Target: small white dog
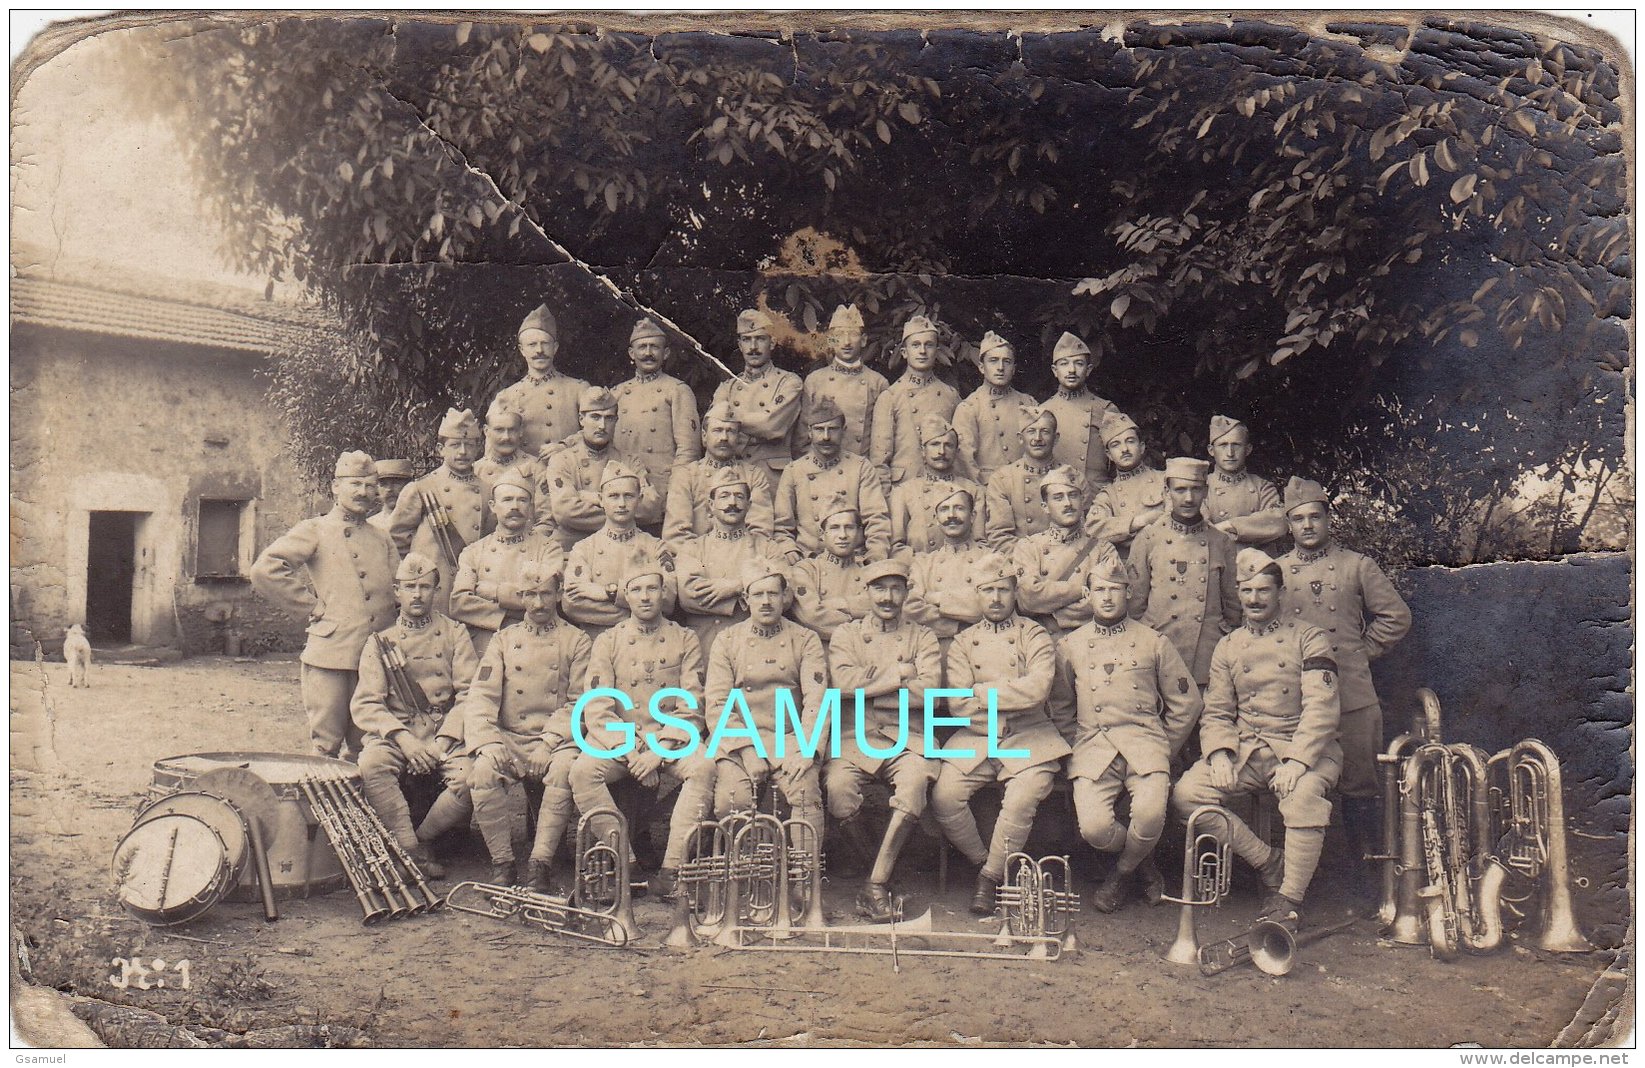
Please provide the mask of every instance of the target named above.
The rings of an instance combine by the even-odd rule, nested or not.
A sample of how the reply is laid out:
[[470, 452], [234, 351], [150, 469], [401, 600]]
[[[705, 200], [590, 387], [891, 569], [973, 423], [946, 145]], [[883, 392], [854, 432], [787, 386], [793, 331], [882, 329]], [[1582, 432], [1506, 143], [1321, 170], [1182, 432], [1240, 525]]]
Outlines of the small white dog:
[[92, 658], [92, 650], [81, 625], [75, 624], [68, 628], [65, 636], [63, 652], [69, 668], [69, 686], [74, 687], [89, 687], [88, 671]]

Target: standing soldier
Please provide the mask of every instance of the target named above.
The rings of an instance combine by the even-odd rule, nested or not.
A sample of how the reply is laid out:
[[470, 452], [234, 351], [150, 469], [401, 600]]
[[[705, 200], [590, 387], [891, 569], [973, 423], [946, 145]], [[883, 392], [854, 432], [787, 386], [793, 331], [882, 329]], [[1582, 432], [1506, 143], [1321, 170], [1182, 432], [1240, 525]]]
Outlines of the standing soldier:
[[1022, 426], [1025, 410], [1036, 408], [1033, 398], [1011, 387], [1016, 368], [1014, 349], [1005, 339], [990, 330], [981, 341], [977, 362], [984, 381], [973, 393], [960, 402], [953, 415], [953, 423], [959, 438], [961, 472], [985, 487], [996, 470], [1023, 456]]
[[[949, 496], [957, 488], [967, 489], [973, 501], [980, 499], [983, 490], [975, 482], [956, 474], [955, 463], [958, 453], [958, 436], [946, 419], [930, 416], [921, 421], [920, 433], [923, 467], [917, 477], [908, 477], [895, 485], [890, 494], [890, 512], [893, 552], [905, 559], [935, 548], [944, 541], [943, 534], [933, 523], [935, 501]], [[974, 518], [974, 536], [980, 540], [983, 535], [982, 517], [978, 513]]]
[[[1081, 837], [1097, 851], [1119, 854], [1112, 870], [1092, 900], [1095, 908], [1109, 914], [1124, 905], [1135, 874], [1140, 872], [1145, 895], [1152, 904], [1159, 901], [1165, 885], [1152, 856], [1164, 827], [1170, 784], [1170, 762], [1184, 744], [1201, 713], [1201, 695], [1181, 657], [1169, 640], [1148, 626], [1127, 619], [1127, 571], [1117, 559], [1109, 559], [1085, 574], [1094, 618], [1063, 640], [1061, 664], [1077, 707], [1076, 737], [1068, 766]], [[1130, 798], [1129, 824], [1117, 820], [1115, 806], [1122, 789]]]
[[1337, 737], [1340, 706], [1330, 641], [1319, 629], [1282, 614], [1283, 580], [1280, 566], [1259, 549], [1243, 548], [1237, 557], [1238, 588], [1245, 624], [1224, 637], [1215, 649], [1199, 732], [1203, 757], [1184, 774], [1173, 790], [1172, 805], [1184, 819], [1199, 805], [1224, 803], [1231, 795], [1273, 792], [1285, 830], [1283, 848], [1270, 848], [1237, 817], [1232, 818], [1230, 839], [1233, 850], [1259, 871], [1269, 894], [1262, 916], [1297, 927], [1300, 923], [1300, 907], [1319, 860], [1332, 808], [1327, 793], [1341, 772], [1341, 750]]
[[810, 443], [809, 451], [786, 467], [778, 483], [774, 511], [775, 536], [791, 563], [822, 550], [820, 508], [841, 495], [856, 508], [865, 528], [867, 560], [876, 561], [890, 555], [889, 510], [880, 479], [870, 464], [859, 455], [841, 454], [846, 416], [834, 402], [825, 396], [806, 408], [805, 423]]
[[709, 532], [674, 543], [680, 603], [686, 622], [697, 635], [705, 656], [710, 653], [716, 635], [731, 624], [749, 618], [741, 602], [743, 568], [753, 559], [782, 560], [782, 550], [772, 538], [747, 528], [750, 511], [748, 468], [728, 467], [718, 470], [707, 494], [711, 526]]
[[973, 537], [973, 518], [975, 497], [972, 491], [956, 485], [947, 496], [935, 501], [933, 526], [942, 534], [942, 545], [913, 556], [910, 571], [910, 592], [903, 611], [907, 617], [931, 629], [938, 639], [940, 650], [945, 659], [955, 635], [963, 628], [982, 620], [982, 603], [972, 584], [978, 562], [991, 551]]
[[[624, 593], [632, 615], [594, 640], [588, 671], [588, 689], [615, 688], [629, 695], [636, 707], [625, 712], [615, 700], [590, 701], [583, 711], [583, 732], [593, 749], [611, 751], [630, 739], [635, 747], [624, 757], [606, 757], [585, 750], [576, 760], [571, 773], [572, 796], [580, 813], [616, 807], [608, 785], [628, 778], [653, 791], [668, 780], [679, 785], [661, 868], [652, 884], [663, 900], [672, 900], [677, 888], [677, 874], [689, 841], [712, 806], [714, 765], [698, 748], [705, 742], [703, 714], [671, 698], [662, 699], [657, 708], [690, 726], [671, 723], [654, 730], [657, 744], [675, 754], [691, 748], [689, 755], [666, 758], [651, 749], [644, 738], [653, 724], [648, 713], [653, 693], [674, 687], [696, 695], [702, 692], [704, 664], [698, 639], [692, 631], [662, 617], [665, 602], [670, 599], [674, 576], [658, 557], [641, 549], [628, 559], [623, 578]], [[634, 734], [626, 738], [599, 728], [615, 720], [633, 724]], [[608, 833], [596, 822], [596, 833]]]
[[826, 649], [836, 630], [841, 624], [868, 616], [870, 607], [861, 560], [862, 526], [856, 508], [843, 496], [838, 496], [820, 510], [823, 552], [798, 562], [792, 569], [793, 593], [792, 613], [795, 620], [816, 632]]
[[[943, 742], [943, 751], [966, 755], [943, 756], [930, 803], [945, 836], [970, 862], [981, 866], [969, 910], [980, 917], [992, 914], [1008, 856], [1024, 847], [1040, 804], [1049, 794], [1062, 757], [1072, 752], [1047, 703], [1056, 670], [1056, 652], [1050, 636], [1037, 623], [1016, 614], [1014, 565], [1002, 554], [990, 554], [979, 563], [974, 584], [983, 604], [984, 620], [959, 633], [950, 647], [946, 665], [946, 688], [973, 691], [972, 698], [949, 698], [951, 715], [971, 721]], [[985, 847], [968, 802], [983, 785], [1005, 781], [1001, 809], [990, 843]], [[990, 723], [989, 708], [993, 707], [998, 722]]]
[[390, 534], [393, 512], [404, 489], [415, 477], [411, 461], [406, 459], [375, 460], [374, 465], [377, 474], [380, 509], [367, 521], [385, 534]]
[[[604, 519], [601, 528], [572, 547], [566, 557], [562, 604], [563, 614], [593, 637], [630, 616], [627, 602], [622, 593], [622, 579], [626, 560], [638, 549], [659, 557], [671, 568], [673, 562], [659, 539], [637, 528], [635, 514], [645, 481], [643, 474], [618, 460], [605, 465], [598, 486]], [[674, 600], [670, 591], [666, 610], [672, 610]]]
[[[491, 528], [485, 493], [473, 467], [481, 452], [480, 428], [469, 410], [449, 410], [437, 429], [442, 465], [411, 484], [402, 494], [391, 519], [390, 532], [401, 554], [415, 551], [434, 560], [444, 574], [455, 574], [463, 548], [479, 539]], [[439, 590], [435, 610], [449, 616], [450, 589]]]
[[1382, 713], [1369, 665], [1405, 636], [1413, 621], [1409, 608], [1380, 567], [1368, 557], [1339, 546], [1332, 537], [1328, 498], [1322, 486], [1311, 480], [1292, 478], [1285, 489], [1284, 509], [1295, 548], [1278, 561], [1283, 573], [1283, 617], [1318, 628], [1326, 637], [1340, 674], [1342, 768], [1339, 785], [1344, 823], [1354, 858], [1380, 843], [1378, 755], [1383, 745]]
[[1045, 408], [1027, 408], [1023, 413], [1021, 434], [1025, 455], [996, 470], [986, 484], [984, 510], [985, 536], [990, 548], [1009, 554], [1017, 539], [1045, 530], [1049, 521], [1039, 493], [1039, 481], [1056, 462], [1055, 449], [1058, 433], [1058, 418]]
[[1086, 385], [1095, 364], [1091, 351], [1084, 341], [1065, 331], [1054, 346], [1052, 357], [1052, 370], [1060, 388], [1042, 406], [1056, 414], [1058, 430], [1056, 462], [1067, 464], [1082, 472], [1094, 488], [1107, 483], [1107, 455], [1100, 442], [1102, 421], [1108, 414], [1119, 411], [1111, 402], [1096, 395]]
[[929, 318], [922, 315], [909, 318], [903, 330], [902, 347], [907, 366], [905, 373], [889, 387], [875, 404], [868, 457], [877, 466], [889, 471], [888, 490], [915, 476], [922, 468], [923, 427], [929, 419], [949, 424], [960, 399], [956, 389], [936, 376], [935, 371], [940, 352], [938, 328]]
[[539, 306], [524, 318], [517, 331], [518, 346], [527, 368], [527, 376], [497, 393], [494, 403], [522, 413], [521, 444], [525, 451], [544, 460], [578, 429], [578, 399], [589, 384], [582, 379], [563, 374], [556, 369], [555, 358], [559, 349], [558, 328], [554, 317], [545, 304]]
[[1084, 521], [1087, 531], [1113, 545], [1122, 561], [1128, 556], [1133, 538], [1142, 529], [1166, 515], [1164, 474], [1145, 462], [1145, 451], [1133, 420], [1125, 414], [1116, 412], [1104, 418], [1101, 429], [1102, 440], [1114, 467], [1112, 482], [1097, 491]]
[[796, 422], [801, 410], [803, 385], [798, 375], [777, 368], [772, 364], [773, 342], [770, 315], [760, 310], [744, 310], [737, 317], [738, 344], [744, 363], [743, 375], [718, 385], [712, 403], [726, 405], [748, 438], [748, 459], [764, 465], [773, 480], [778, 479], [790, 460]]
[[[715, 763], [715, 817], [721, 818], [735, 811], [753, 811], [763, 784], [773, 780], [791, 806], [793, 818], [810, 823], [821, 843], [824, 826], [820, 778], [816, 759], [799, 752], [792, 737], [785, 739], [784, 756], [775, 756], [776, 694], [784, 690], [799, 711], [802, 731], [812, 733], [827, 680], [827, 665], [822, 643], [811, 630], [782, 617], [788, 602], [787, 569], [781, 562], [757, 558], [749, 561], [741, 577], [750, 618], [725, 629], [709, 654], [705, 690], [705, 716], [719, 723], [734, 689], [746, 700], [750, 720], [740, 726], [753, 728], [761, 736], [759, 749], [747, 736], [710, 737]], [[728, 717], [734, 727], [738, 714]]]
[[[848, 842], [863, 855], [876, 854], [871, 872], [856, 909], [878, 923], [892, 918], [893, 904], [888, 885], [898, 856], [924, 811], [935, 766], [924, 757], [924, 688], [942, 683], [941, 653], [934, 633], [906, 618], [902, 610], [908, 594], [909, 567], [896, 559], [871, 564], [862, 570], [872, 605], [872, 615], [841, 624], [828, 648], [832, 684], [843, 692], [863, 691], [864, 718], [849, 730], [842, 723], [841, 755], [826, 764], [825, 787], [828, 809]], [[870, 844], [861, 812], [864, 784], [877, 778], [891, 786], [891, 817], [877, 850]], [[860, 741], [866, 741], [874, 753], [865, 751]]]
[[1165, 473], [1170, 514], [1162, 521], [1143, 528], [1134, 539], [1128, 559], [1130, 615], [1170, 638], [1202, 689], [1208, 678], [1211, 655], [1222, 635], [1239, 625], [1239, 601], [1234, 575], [1235, 546], [1231, 538], [1205, 523], [1202, 514], [1208, 462], [1189, 458], [1169, 458]]
[[[444, 877], [444, 868], [430, 853], [433, 840], [450, 828], [468, 821], [472, 808], [468, 793], [469, 759], [459, 753], [465, 741], [462, 720], [450, 711], [462, 698], [477, 668], [477, 656], [464, 626], [433, 611], [434, 594], [441, 582], [435, 562], [413, 551], [400, 562], [393, 591], [400, 612], [396, 621], [364, 644], [358, 667], [359, 681], [351, 703], [352, 723], [365, 736], [358, 764], [365, 795], [388, 830], [431, 879]], [[409, 776], [430, 776], [438, 773], [445, 786], [420, 827], [414, 830], [402, 781]]]
[[[476, 818], [493, 864], [489, 881], [501, 885], [527, 885], [538, 892], [551, 892], [552, 860], [574, 811], [569, 774], [579, 752], [571, 733], [571, 713], [577, 699], [584, 693], [592, 642], [579, 630], [560, 621], [556, 613], [561, 577], [558, 560], [529, 563], [520, 574], [526, 619], [501, 631], [480, 661], [461, 710], [475, 761], [469, 782]], [[544, 789], [525, 879], [518, 882], [507, 793], [512, 785], [526, 779], [542, 782]]]
[[524, 480], [526, 485], [534, 488], [540, 482], [543, 470], [541, 461], [521, 449], [521, 435], [524, 421], [520, 413], [504, 406], [494, 400], [487, 413], [484, 432], [485, 440], [485, 453], [473, 466], [474, 473], [480, 480], [486, 501], [492, 500], [492, 489], [498, 480], [507, 473]]
[[[567, 550], [606, 523], [599, 489], [607, 463], [620, 459], [633, 471], [641, 466], [613, 443], [618, 417], [618, 401], [611, 392], [600, 387], [588, 387], [578, 399], [581, 432], [576, 441], [553, 455], [546, 464], [539, 502], [546, 501], [555, 522], [561, 547]], [[639, 502], [635, 512], [637, 524], [655, 523], [662, 518], [663, 500], [647, 478], [642, 478]]]
[[1263, 546], [1285, 536], [1287, 526], [1279, 492], [1273, 483], [1249, 472], [1246, 463], [1251, 450], [1249, 430], [1244, 423], [1224, 416], [1212, 416], [1208, 450], [1215, 468], [1209, 484], [1205, 508], [1206, 518], [1242, 545]]
[[640, 465], [659, 494], [666, 500], [673, 466], [689, 463], [701, 455], [695, 395], [685, 383], [662, 370], [670, 354], [669, 343], [661, 327], [650, 318], [643, 318], [632, 328], [628, 355], [635, 368], [635, 376], [615, 387], [619, 408], [615, 443], [620, 450]]
[[802, 410], [811, 413], [823, 399], [831, 401], [845, 416], [841, 448], [844, 454], [867, 458], [870, 431], [878, 398], [890, 385], [882, 375], [862, 362], [868, 345], [864, 320], [854, 305], [842, 305], [835, 310], [828, 327], [828, 341], [832, 355], [831, 363], [806, 376], [803, 389]]
[[301, 693], [314, 749], [324, 757], [357, 752], [360, 736], [350, 718], [350, 702], [357, 683], [361, 649], [372, 634], [393, 622], [397, 609], [392, 588], [399, 557], [391, 538], [366, 522], [379, 499], [373, 460], [364, 452], [352, 451], [339, 455], [332, 484], [334, 507], [325, 515], [304, 520], [266, 547], [252, 567], [250, 578], [257, 593], [292, 617], [308, 619], [307, 638], [301, 656]]
[[703, 416], [702, 435], [706, 453], [702, 458], [676, 468], [668, 485], [662, 538], [670, 544], [706, 533], [712, 528], [707, 494], [719, 471], [737, 469], [750, 491], [750, 510], [746, 518], [749, 529], [769, 536], [773, 531], [773, 484], [766, 464], [740, 458], [742, 431], [736, 417], [727, 405], [716, 401]]
[[558, 541], [534, 526], [534, 491], [521, 470], [502, 473], [492, 487], [490, 507], [496, 524], [494, 532], [462, 550], [450, 600], [452, 617], [467, 625], [477, 654], [483, 657], [495, 633], [524, 619], [524, 602], [519, 578], [526, 564], [559, 553]]
[[1086, 511], [1086, 486], [1083, 476], [1073, 468], [1059, 463], [1040, 479], [1039, 491], [1052, 525], [1046, 530], [1018, 540], [1011, 556], [1017, 571], [1017, 610], [1042, 626], [1056, 640], [1092, 619], [1092, 608], [1087, 594], [1086, 577], [1090, 569], [1118, 559], [1111, 545], [1086, 533], [1081, 524]]

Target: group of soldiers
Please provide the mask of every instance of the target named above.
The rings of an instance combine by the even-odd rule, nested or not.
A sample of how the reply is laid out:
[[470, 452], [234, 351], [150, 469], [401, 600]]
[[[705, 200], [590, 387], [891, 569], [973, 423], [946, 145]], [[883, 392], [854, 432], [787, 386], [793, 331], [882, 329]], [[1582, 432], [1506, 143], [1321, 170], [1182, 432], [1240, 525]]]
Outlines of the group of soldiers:
[[[829, 323], [830, 362], [804, 379], [773, 366], [773, 320], [758, 309], [737, 316], [742, 373], [721, 385], [700, 421], [691, 389], [665, 372], [669, 338], [650, 318], [634, 325], [627, 351], [636, 373], [613, 390], [590, 385], [557, 369], [558, 325], [545, 305], [518, 327], [527, 376], [497, 394], [481, 427], [471, 411], [449, 411], [438, 428], [440, 466], [416, 479], [410, 463], [346, 451], [336, 463], [331, 512], [302, 522], [263, 551], [252, 574], [260, 593], [309, 622], [300, 686], [316, 751], [356, 758], [369, 799], [402, 845], [438, 876], [432, 841], [473, 818], [487, 843], [495, 882], [555, 889], [554, 856], [575, 814], [611, 805], [615, 781], [679, 788], [655, 893], [671, 898], [690, 837], [702, 820], [752, 808], [769, 786], [804, 820], [871, 865], [857, 908], [875, 920], [891, 916], [894, 863], [927, 806], [950, 844], [979, 869], [972, 911], [991, 913], [1008, 856], [1024, 846], [1040, 804], [1066, 776], [1084, 841], [1117, 857], [1093, 904], [1108, 913], [1139, 891], [1156, 902], [1164, 885], [1151, 857], [1168, 815], [1244, 793], [1273, 793], [1285, 832], [1274, 848], [1236, 819], [1232, 847], [1261, 874], [1265, 915], [1296, 920], [1320, 855], [1335, 791], [1351, 844], [1375, 843], [1382, 720], [1368, 665], [1409, 630], [1409, 610], [1377, 564], [1333, 541], [1329, 497], [1317, 482], [1293, 477], [1283, 493], [1246, 469], [1251, 433], [1236, 419], [1212, 418], [1207, 454], [1150, 466], [1136, 423], [1087, 386], [1094, 358], [1080, 338], [1064, 333], [1050, 356], [1058, 391], [1041, 404], [1014, 388], [1015, 347], [990, 331], [976, 356], [984, 383], [966, 399], [935, 374], [941, 354], [937, 324], [914, 316], [901, 333], [905, 371], [894, 384], [866, 365], [863, 317], [844, 305]], [[861, 725], [842, 723], [840, 755], [772, 752], [779, 690], [792, 696], [809, 733], [829, 686], [864, 702]], [[542, 801], [523, 870], [509, 797], [523, 780], [542, 784]], [[415, 828], [404, 787], [417, 776], [438, 776], [445, 788]], [[865, 785], [878, 778], [890, 789], [889, 825], [874, 836], [862, 810]], [[969, 800], [991, 783], [1004, 787], [991, 842], [983, 840]], [[713, 728], [739, 691], [754, 729], [721, 737]], [[946, 736], [928, 752], [924, 691], [938, 688]], [[579, 697], [602, 687], [637, 695], [638, 707], [599, 697], [572, 723]], [[651, 716], [644, 697], [672, 687], [700, 700], [666, 699]], [[636, 729], [656, 738], [611, 757]], [[1295, 547], [1278, 559], [1263, 549], [1289, 534]]]

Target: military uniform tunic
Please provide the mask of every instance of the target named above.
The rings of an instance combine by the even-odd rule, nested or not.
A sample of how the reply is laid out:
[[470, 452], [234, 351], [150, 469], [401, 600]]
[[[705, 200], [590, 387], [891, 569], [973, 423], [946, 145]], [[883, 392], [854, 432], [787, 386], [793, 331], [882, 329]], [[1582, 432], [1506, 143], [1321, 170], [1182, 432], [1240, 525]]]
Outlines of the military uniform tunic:
[[1017, 605], [1020, 613], [1034, 618], [1056, 638], [1090, 621], [1093, 613], [1085, 587], [1085, 576], [1098, 564], [1118, 562], [1111, 544], [1092, 538], [1079, 528], [1053, 527], [1017, 541], [1011, 558], [1018, 574]]
[[1052, 718], [1048, 702], [1056, 667], [1056, 652], [1050, 635], [1040, 625], [1019, 615], [999, 624], [984, 620], [960, 632], [947, 653], [945, 688], [975, 690], [972, 698], [949, 698], [949, 716], [970, 718], [970, 726], [962, 727], [941, 746], [948, 750], [972, 750], [972, 756], [941, 758], [967, 773], [988, 760], [987, 690], [995, 690], [997, 707], [995, 751], [1028, 750], [1028, 756], [998, 757], [1000, 779], [1006, 779], [1036, 765], [1056, 761], [1072, 752], [1063, 732]]
[[909, 595], [904, 605], [904, 616], [931, 629], [945, 655], [952, 639], [961, 629], [982, 620], [982, 602], [973, 585], [973, 566], [990, 550], [978, 543], [964, 543], [957, 548], [947, 544], [914, 556], [911, 562]]
[[555, 444], [579, 431], [578, 397], [590, 384], [579, 378], [556, 372], [541, 379], [531, 375], [499, 391], [493, 403], [522, 413], [520, 448], [533, 455], [540, 454], [545, 446]]
[[[678, 598], [686, 622], [698, 636], [705, 656], [709, 653], [718, 634], [732, 624], [748, 618], [747, 612], [741, 605], [741, 569], [751, 559], [782, 560], [783, 554], [776, 541], [764, 535], [740, 528], [729, 532], [716, 531], [675, 543]], [[718, 595], [707, 586], [709, 582], [733, 588], [727, 595]]]
[[1123, 561], [1128, 555], [1133, 537], [1132, 522], [1142, 516], [1153, 516], [1156, 522], [1163, 519], [1167, 512], [1165, 501], [1165, 476], [1162, 472], [1144, 464], [1128, 472], [1116, 473], [1113, 481], [1096, 492], [1085, 518], [1085, 529], [1090, 533], [1114, 545]]
[[[891, 807], [915, 817], [923, 814], [936, 765], [925, 759], [923, 712], [926, 686], [940, 687], [942, 671], [938, 640], [930, 630], [903, 617], [887, 631], [885, 623], [875, 616], [841, 624], [829, 646], [831, 683], [842, 692], [840, 757], [828, 761], [825, 774], [829, 810], [839, 819], [849, 818], [861, 809], [863, 785], [876, 775], [892, 782]], [[884, 689], [889, 685], [889, 692], [864, 698], [861, 725], [856, 721], [856, 689]]]
[[895, 486], [918, 475], [924, 467], [919, 428], [923, 420], [933, 417], [949, 424], [960, 400], [957, 389], [932, 374], [918, 374], [910, 370], [888, 387], [874, 406], [868, 457], [873, 464], [890, 469], [890, 485]]
[[984, 536], [984, 493], [982, 487], [969, 479], [955, 475], [939, 476], [927, 469], [918, 476], [896, 484], [890, 493], [890, 516], [893, 551], [899, 557], [910, 559], [915, 555], [933, 550], [946, 540], [935, 521], [935, 504], [963, 488], [971, 494], [973, 537], [980, 542]]
[[1283, 511], [1281, 495], [1273, 483], [1247, 472], [1234, 476], [1228, 476], [1214, 469], [1209, 478], [1203, 514], [1212, 523], [1233, 522], [1232, 535], [1240, 545], [1260, 546], [1281, 538], [1287, 533], [1287, 522]]
[[1168, 516], [1136, 534], [1127, 563], [1129, 577], [1128, 614], [1169, 637], [1202, 686], [1209, 670], [1211, 655], [1223, 633], [1238, 625], [1241, 615], [1235, 571], [1235, 547], [1231, 538], [1202, 521], [1189, 528]]
[[[566, 555], [565, 586], [561, 601], [563, 615], [574, 623], [597, 627], [608, 627], [630, 617], [626, 602], [622, 598], [622, 587], [627, 563], [637, 550], [643, 550], [652, 558], [663, 557], [665, 552], [661, 540], [641, 530], [616, 531], [607, 526], [577, 543]], [[668, 596], [665, 583], [664, 612], [672, 610], [672, 598]], [[579, 588], [582, 584], [591, 587], [601, 596], [595, 597], [588, 591]], [[610, 594], [611, 587], [616, 587], [615, 597]]]
[[953, 417], [953, 423], [959, 439], [959, 464], [961, 472], [982, 485], [987, 485], [995, 471], [1021, 458], [1025, 453], [1020, 433], [1026, 420], [1023, 408], [1036, 406], [1032, 396], [1009, 387], [999, 388], [985, 383], [957, 405]]
[[638, 375], [620, 384], [612, 391], [618, 400], [618, 416], [613, 445], [639, 462], [660, 495], [667, 499], [672, 468], [696, 460], [702, 453], [695, 396], [685, 383], [664, 372], [647, 376]]
[[1010, 552], [1017, 539], [1045, 530], [1051, 524], [1039, 491], [1039, 480], [1053, 465], [1051, 461], [1039, 462], [1025, 456], [995, 471], [985, 490], [985, 525], [987, 545], [998, 551]]
[[668, 485], [662, 538], [671, 544], [708, 533], [714, 528], [707, 494], [717, 472], [726, 467], [735, 468], [747, 479], [750, 499], [745, 520], [749, 530], [771, 536], [774, 528], [774, 490], [767, 465], [750, 460], [719, 461], [709, 455], [676, 468]]
[[[803, 386], [802, 414], [810, 409], [817, 399], [826, 396], [835, 402], [845, 417], [842, 453], [866, 458], [869, 450], [871, 428], [878, 399], [889, 387], [888, 380], [878, 372], [863, 365], [848, 370], [843, 368], [835, 361], [807, 375]], [[805, 447], [804, 434], [797, 431], [796, 453]]]
[[802, 560], [792, 570], [794, 597], [792, 611], [795, 620], [816, 632], [826, 645], [840, 625], [854, 619], [861, 619], [871, 611], [869, 595], [861, 577], [863, 569], [857, 558], [842, 560], [825, 551], [819, 556]]
[[[441, 583], [435, 595], [434, 610], [449, 615], [452, 579], [457, 570], [462, 548], [477, 541], [493, 528], [495, 520], [487, 505], [484, 486], [476, 475], [460, 476], [442, 466], [408, 485], [401, 494], [391, 521], [391, 534], [401, 555], [416, 551], [436, 562], [440, 569]], [[455, 529], [459, 559], [446, 556], [434, 531], [434, 520], [425, 507], [424, 495], [443, 506]]]
[[500, 529], [463, 549], [451, 591], [451, 616], [467, 625], [478, 655], [483, 655], [496, 632], [524, 620], [524, 604], [520, 594], [518, 577], [526, 563], [545, 561], [560, 552], [557, 540], [539, 532], [530, 530], [511, 535]]
[[890, 553], [889, 507], [878, 475], [870, 464], [860, 456], [845, 454], [825, 467], [810, 453], [791, 462], [783, 472], [777, 487], [774, 520], [777, 540], [785, 552], [795, 549], [808, 557], [823, 550], [819, 512], [839, 495], [857, 509], [864, 531], [867, 561], [884, 560]]
[[[557, 533], [562, 547], [568, 550], [579, 541], [603, 526], [605, 519], [600, 499], [599, 485], [607, 464], [616, 459], [644, 475], [644, 468], [636, 459], [612, 445], [597, 451], [580, 438], [575, 443], [554, 454], [545, 464], [544, 485], [538, 501], [546, 500], [558, 528]], [[663, 500], [648, 478], [642, 477], [641, 496], [635, 511], [635, 523], [646, 525], [660, 522], [663, 512]]]
[[1362, 554], [1334, 545], [1319, 553], [1294, 550], [1277, 560], [1284, 574], [1283, 615], [1322, 630], [1329, 642], [1339, 670], [1342, 709], [1347, 712], [1379, 703], [1372, 681], [1370, 663], [1405, 636], [1411, 625], [1410, 609], [1380, 567]]
[[1180, 750], [1198, 720], [1202, 707], [1201, 694], [1180, 654], [1169, 640], [1145, 624], [1121, 619], [1112, 625], [1093, 621], [1070, 633], [1064, 641], [1062, 660], [1075, 700], [1077, 722], [1073, 754], [1068, 763], [1068, 777], [1099, 779], [1118, 756], [1124, 758], [1129, 774], [1141, 775], [1168, 772], [1171, 757]]
[[522, 449], [504, 459], [486, 455], [474, 463], [474, 473], [480, 480], [483, 491], [483, 499], [488, 505], [491, 500], [494, 488], [499, 478], [506, 474], [513, 474], [524, 480], [534, 493], [540, 483], [544, 470], [543, 463]]
[[773, 477], [779, 476], [792, 457], [794, 427], [799, 414], [804, 385], [798, 375], [768, 365], [757, 373], [745, 370], [740, 379], [732, 379], [720, 384], [713, 395], [712, 404], [727, 404], [749, 438], [748, 459], [766, 467]]
[[1057, 421], [1057, 435], [1054, 451], [1055, 462], [1066, 464], [1083, 473], [1091, 486], [1096, 487], [1108, 482], [1108, 461], [1101, 437], [1100, 426], [1106, 416], [1119, 413], [1115, 405], [1083, 388], [1073, 393], [1060, 389], [1040, 406], [1044, 410], [1052, 412]]

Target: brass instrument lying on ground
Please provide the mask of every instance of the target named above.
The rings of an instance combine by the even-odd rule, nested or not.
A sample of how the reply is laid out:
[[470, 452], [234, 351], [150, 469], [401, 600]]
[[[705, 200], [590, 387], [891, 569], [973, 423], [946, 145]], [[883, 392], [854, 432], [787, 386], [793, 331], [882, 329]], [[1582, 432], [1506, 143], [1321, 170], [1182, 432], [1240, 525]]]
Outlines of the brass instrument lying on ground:
[[1270, 920], [1258, 920], [1246, 935], [1234, 937], [1202, 947], [1198, 951], [1199, 970], [1203, 976], [1210, 977], [1250, 962], [1266, 974], [1282, 977], [1293, 969], [1299, 948], [1352, 929], [1355, 921], [1349, 921], [1299, 934], [1288, 924]]
[[333, 773], [305, 773], [298, 785], [342, 864], [346, 876], [363, 910], [363, 922], [368, 925], [383, 919], [393, 919], [439, 908], [444, 901], [430, 889], [420, 868], [377, 817], [357, 782]]

